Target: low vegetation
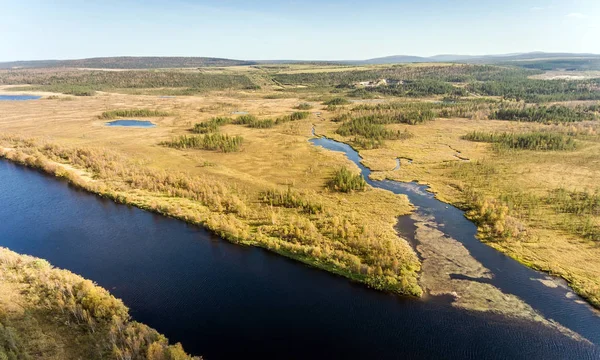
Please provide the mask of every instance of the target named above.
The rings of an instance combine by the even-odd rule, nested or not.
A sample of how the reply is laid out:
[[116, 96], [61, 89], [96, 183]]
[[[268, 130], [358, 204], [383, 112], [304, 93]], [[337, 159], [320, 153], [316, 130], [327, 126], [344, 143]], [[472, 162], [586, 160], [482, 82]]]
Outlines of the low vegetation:
[[192, 130], [194, 133], [201, 134], [205, 134], [210, 133], [217, 132], [220, 127], [224, 125], [232, 123], [233, 119], [226, 117], [214, 117], [208, 121], [200, 123], [195, 124]]
[[306, 119], [310, 116], [310, 113], [305, 111], [301, 111], [297, 112], [293, 112], [292, 114], [283, 116], [278, 118], [277, 117], [276, 124], [280, 124], [292, 121], [294, 121]]
[[316, 202], [312, 202], [305, 197], [307, 196], [297, 193], [289, 187], [286, 191], [282, 191], [273, 189], [267, 191], [263, 193], [262, 201], [276, 207], [296, 208], [310, 214], [318, 214], [323, 212], [323, 206]]
[[544, 151], [555, 150], [574, 150], [577, 145], [574, 139], [565, 135], [548, 132], [516, 133], [492, 133], [475, 131], [464, 136], [463, 139], [471, 141], [493, 143], [502, 148]]
[[145, 117], [161, 117], [170, 116], [170, 113], [165, 111], [145, 109], [122, 109], [120, 110], [116, 110], [106, 111], [101, 114], [100, 118], [108, 120], [119, 118], [130, 117], [134, 118]]
[[232, 152], [236, 152], [241, 150], [241, 146], [243, 142], [243, 138], [239, 136], [231, 136], [224, 134], [215, 133], [215, 134], [210, 133], [202, 136], [189, 136], [183, 135], [175, 138], [169, 141], [162, 142], [161, 145], [179, 149], [191, 149], [214, 150], [218, 150], [225, 153]]
[[550, 192], [548, 196], [543, 199], [543, 202], [551, 206], [556, 213], [570, 215], [563, 223], [565, 230], [569, 231], [586, 239], [597, 242], [600, 242], [600, 226], [595, 219], [600, 216], [600, 190], [590, 191], [570, 191], [563, 188], [559, 188]]
[[350, 104], [350, 100], [349, 102], [347, 99], [339, 97], [335, 97], [337, 98], [333, 98], [324, 102], [323, 105], [334, 106], [345, 105]]
[[0, 359], [91, 359], [174, 360], [197, 359], [186, 354], [180, 344], [170, 345], [165, 337], [145, 325], [132, 321], [128, 309], [120, 300], [113, 297], [109, 292], [90, 281], [68, 271], [54, 268], [44, 260], [15, 253], [0, 247], [0, 292]]
[[364, 148], [369, 149], [378, 148], [383, 146], [383, 140], [405, 140], [411, 138], [412, 136], [408, 131], [392, 130], [386, 129], [384, 126], [377, 122], [373, 122], [371, 118], [363, 117], [359, 117], [343, 123], [336, 131], [337, 134], [347, 137], [351, 136], [355, 136], [354, 143]]
[[294, 108], [301, 111], [311, 110], [314, 107], [309, 103], [300, 103]]

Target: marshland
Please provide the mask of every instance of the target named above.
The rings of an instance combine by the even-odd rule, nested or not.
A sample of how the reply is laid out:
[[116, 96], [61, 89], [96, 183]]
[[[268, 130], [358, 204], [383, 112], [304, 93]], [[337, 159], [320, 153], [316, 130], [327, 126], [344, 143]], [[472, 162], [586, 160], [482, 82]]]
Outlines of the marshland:
[[[341, 350], [333, 339], [325, 341], [327, 354], [369, 355], [365, 348], [377, 349], [379, 357], [419, 353], [434, 357], [471, 351], [481, 357], [514, 357], [534, 345], [536, 353], [556, 357], [559, 351], [582, 358], [597, 357], [600, 331], [600, 200], [600, 79], [548, 80], [538, 78], [545, 72], [531, 66], [459, 64], [350, 65], [334, 64], [256, 64], [214, 68], [106, 71], [66, 68], [0, 70], [0, 93], [38, 95], [38, 101], [0, 101], [0, 149], [7, 196], [30, 183], [50, 190], [44, 194], [27, 187], [34, 198], [47, 199], [36, 206], [41, 218], [67, 201], [59, 224], [84, 211], [77, 202], [87, 203], [90, 217], [105, 225], [78, 240], [43, 223], [35, 237], [14, 222], [3, 225], [13, 236], [0, 242], [10, 250], [39, 257], [92, 280], [123, 300], [123, 304], [98, 287], [104, 298], [119, 302], [104, 314], [118, 313], [125, 327], [131, 319], [148, 324], [190, 353], [219, 359], [247, 355], [290, 358], [295, 343], [279, 339], [281, 315], [300, 326], [334, 327], [349, 347]], [[245, 347], [257, 341], [279, 343], [270, 350], [235, 351], [213, 338], [231, 328], [233, 317], [213, 315], [233, 308], [216, 306], [226, 295], [242, 300], [261, 317], [235, 318]], [[74, 319], [73, 325], [60, 329], [82, 341], [113, 332], [111, 320], [101, 327], [83, 298], [50, 304]], [[41, 345], [22, 334], [32, 319], [7, 311], [0, 322], [21, 335], [12, 353], [19, 355]], [[39, 288], [28, 276], [48, 277], [51, 270], [46, 262], [42, 267], [6, 265], [16, 274], [2, 286]], [[182, 350], [154, 334], [137, 348], [166, 354]], [[90, 359], [127, 348], [127, 338], [113, 347], [108, 336], [94, 340], [107, 346], [90, 351]], [[152, 264], [166, 274], [157, 287], [164, 296], [153, 300], [147, 268]], [[80, 260], [89, 258], [133, 275], [129, 284], [110, 277], [104, 268]], [[48, 325], [65, 320], [48, 317], [33, 297], [18, 300]], [[138, 119], [157, 125], [149, 128], [105, 126], [108, 121]], [[322, 345], [323, 330], [296, 336], [311, 349]], [[137, 218], [161, 236], [140, 235], [126, 226]], [[186, 309], [196, 306], [202, 310], [179, 313], [167, 289], [180, 293]], [[371, 336], [348, 330], [348, 307], [358, 309], [350, 318]], [[56, 358], [77, 358], [67, 345], [53, 350]], [[101, 233], [114, 220], [127, 236]], [[477, 345], [456, 345], [461, 336], [481, 338]], [[27, 208], [13, 207], [5, 217], [27, 215]], [[18, 243], [36, 237], [47, 239], [48, 245]], [[115, 249], [121, 248], [135, 261], [126, 265]], [[166, 322], [161, 306], [182, 323]], [[216, 268], [193, 271], [205, 259]], [[283, 299], [299, 298], [293, 309], [282, 305]], [[10, 164], [35, 168], [59, 180]], [[5, 250], [11, 265], [21, 256]], [[495, 338], [499, 347], [487, 346], [484, 338]], [[257, 333], [251, 324], [263, 322], [264, 330]], [[513, 334], [530, 340], [515, 345]], [[23, 256], [23, 264], [42, 262]], [[292, 274], [293, 284], [286, 282], [283, 274]], [[240, 285], [222, 289], [220, 282]], [[310, 351], [300, 352], [296, 358], [309, 357]], [[56, 192], [70, 201], [51, 197]], [[83, 235], [86, 227], [73, 225]], [[397, 324], [412, 321], [412, 328]], [[97, 252], [108, 245], [113, 251]], [[430, 340], [442, 345], [432, 349]], [[420, 314], [418, 322], [408, 314]]]

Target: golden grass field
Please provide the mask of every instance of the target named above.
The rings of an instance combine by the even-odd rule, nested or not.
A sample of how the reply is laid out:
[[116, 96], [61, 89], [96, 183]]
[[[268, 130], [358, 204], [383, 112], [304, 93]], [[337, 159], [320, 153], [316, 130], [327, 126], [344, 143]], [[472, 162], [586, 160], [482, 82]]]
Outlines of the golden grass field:
[[[223, 186], [240, 198], [250, 214], [239, 224], [233, 235], [243, 242], [266, 247], [297, 258], [293, 253], [296, 249], [269, 245], [270, 241], [261, 241], [264, 231], [271, 237], [284, 231], [300, 231], [287, 228], [288, 224], [296, 225], [310, 237], [323, 238], [370, 238], [387, 243], [392, 247], [381, 251], [384, 257], [390, 257], [390, 263], [398, 263], [397, 275], [387, 274], [405, 282], [399, 289], [403, 292], [418, 293], [415, 272], [418, 268], [418, 260], [408, 243], [398, 238], [393, 227], [397, 216], [408, 213], [412, 208], [405, 197], [374, 189], [347, 194], [336, 193], [325, 188], [325, 184], [335, 169], [344, 166], [358, 170], [355, 166], [341, 155], [316, 148], [307, 141], [311, 136], [311, 125], [317, 118], [313, 115], [305, 120], [287, 123], [271, 129], [255, 129], [234, 125], [222, 126], [221, 133], [244, 136], [242, 151], [234, 153], [225, 153], [210, 151], [171, 149], [157, 144], [178, 135], [187, 134], [194, 123], [205, 121], [215, 116], [230, 116], [233, 111], [244, 111], [266, 118], [287, 114], [299, 103], [298, 99], [233, 98], [217, 93], [204, 97], [182, 97], [163, 99], [156, 96], [111, 94], [102, 93], [92, 97], [51, 98], [32, 102], [9, 102], [1, 105], [0, 126], [4, 135], [14, 135], [26, 138], [36, 138], [39, 142], [116, 153], [144, 168], [168, 173], [181, 172], [193, 178], [210, 178], [210, 183]], [[314, 263], [309, 258], [301, 259], [319, 267], [358, 279], [377, 275], [382, 269], [377, 260], [354, 252], [349, 261], [357, 262], [354, 276], [349, 273], [346, 264], [327, 260], [328, 252], [347, 252], [347, 245], [334, 240], [331, 249], [325, 239], [326, 249], [313, 249], [312, 240], [305, 239], [309, 248], [319, 254], [323, 251], [323, 263]], [[273, 208], [260, 202], [262, 192], [275, 188], [283, 191], [289, 187], [324, 206], [327, 215], [316, 219], [293, 209]], [[159, 126], [150, 129], [109, 127], [99, 117], [104, 110], [137, 108], [157, 109], [170, 112], [173, 116], [151, 119]], [[165, 198], [156, 194], [146, 194], [137, 199], [149, 207], [155, 207]], [[368, 239], [364, 244], [352, 245], [360, 251], [374, 252], [374, 249], [359, 250], [369, 244]], [[201, 224], [206, 225], [206, 217], [198, 215], [199, 210], [194, 208]], [[172, 197], [167, 200], [170, 205], [178, 203], [178, 199]], [[4, 147], [12, 148], [10, 140], [5, 139]], [[318, 231], [310, 224], [320, 222]], [[361, 268], [361, 263], [370, 263], [369, 268]], [[337, 233], [334, 227], [340, 227], [341, 234]], [[226, 230], [215, 225], [218, 232]], [[392, 289], [397, 286], [383, 286]]]

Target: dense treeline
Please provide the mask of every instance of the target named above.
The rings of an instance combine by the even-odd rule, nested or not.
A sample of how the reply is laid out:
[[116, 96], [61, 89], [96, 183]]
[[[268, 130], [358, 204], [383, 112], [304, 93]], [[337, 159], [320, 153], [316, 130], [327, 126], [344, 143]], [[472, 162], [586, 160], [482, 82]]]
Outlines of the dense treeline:
[[523, 100], [530, 102], [567, 101], [572, 100], [600, 100], [599, 79], [580, 81], [556, 80], [539, 80], [524, 78], [508, 78], [500, 80], [494, 80], [483, 82], [474, 82], [469, 84], [467, 88], [470, 92], [483, 95], [494, 96], [501, 96], [508, 99]]
[[518, 108], [502, 108], [494, 112], [490, 115], [490, 119], [547, 123], [580, 122], [580, 121], [591, 120], [595, 118], [594, 114], [589, 112], [589, 109], [581, 107], [574, 108], [558, 105], [551, 106], [534, 106]]
[[20, 61], [0, 63], [0, 68], [12, 68], [16, 67], [23, 68], [82, 68], [105, 69], [142, 69], [165, 68], [190, 68], [220, 66], [233, 66], [252, 65], [257, 64], [254, 62], [219, 58], [199, 57], [102, 57], [100, 58], [95, 58], [72, 60], [52, 60], [30, 61]]
[[243, 140], [242, 136], [230, 136], [225, 134], [213, 133], [209, 133], [202, 136], [189, 136], [183, 135], [168, 141], [162, 142], [161, 145], [174, 148], [183, 149], [193, 149], [214, 150], [218, 150], [222, 152], [235, 152], [240, 151]]
[[560, 134], [547, 132], [515, 133], [491, 133], [474, 131], [462, 137], [463, 139], [471, 141], [494, 143], [504, 148], [515, 149], [538, 150], [542, 151], [553, 150], [572, 150], [576, 148], [576, 142], [570, 137]]
[[314, 72], [306, 73], [281, 73], [273, 75], [273, 79], [284, 84], [314, 86], [343, 86], [351, 87], [355, 82], [374, 81], [381, 79], [385, 79], [409, 81], [418, 80], [434, 80], [444, 82], [464, 82], [498, 80], [510, 77], [526, 77], [540, 72], [522, 69], [485, 65], [468, 65], [457, 64], [449, 66], [441, 65], [392, 65], [383, 69], [351, 71]]
[[362, 90], [370, 93], [394, 96], [403, 97], [424, 97], [438, 95], [467, 96], [468, 94], [464, 88], [456, 87], [447, 82], [431, 79], [427, 79], [423, 80], [418, 80], [408, 81], [398, 85], [390, 86], [369, 87]]
[[581, 71], [600, 70], [600, 58], [584, 58], [582, 59], [550, 59], [534, 61], [513, 61], [508, 65], [514, 65], [529, 69], [533, 69], [547, 71], [555, 70], [576, 71]]
[[298, 111], [287, 115], [281, 116], [274, 120], [272, 119], [260, 119], [254, 115], [249, 114], [240, 116], [235, 119], [227, 117], [216, 117], [202, 123], [195, 124], [192, 131], [196, 133], [203, 134], [213, 133], [218, 131], [219, 127], [227, 124], [244, 125], [251, 128], [257, 128], [262, 129], [271, 128], [277, 125], [292, 121], [295, 121], [305, 119], [309, 117], [311, 113], [304, 111]]
[[[54, 268], [45, 260], [17, 254], [7, 249], [0, 248], [0, 272], [3, 276], [0, 280], [4, 290], [16, 288], [16, 294], [6, 293], [26, 315], [20, 316], [7, 312], [0, 312], [0, 359], [5, 359], [64, 358], [154, 360], [191, 360], [192, 358], [184, 352], [180, 344], [170, 346], [166, 338], [147, 326], [131, 320], [128, 309], [121, 300], [115, 298], [106, 290], [83, 278], [68, 271]], [[75, 350], [66, 343], [76, 344]], [[43, 330], [40, 329], [40, 323], [44, 323]]]
[[122, 109], [120, 110], [116, 110], [106, 111], [102, 113], [100, 117], [108, 120], [123, 117], [159, 117], [170, 116], [170, 113], [163, 111], [158, 110], [142, 109]]
[[378, 114], [387, 113], [394, 117], [400, 116], [407, 120], [402, 123], [416, 124], [439, 117], [444, 118], [460, 117], [463, 118], [486, 118], [497, 106], [497, 101], [488, 99], [475, 99], [473, 100], [455, 101], [427, 102], [423, 101], [419, 102], [388, 102], [379, 104], [367, 105], [360, 105], [356, 106], [351, 110], [353, 114]]
[[255, 88], [255, 84], [245, 75], [221, 74], [209, 74], [197, 72], [169, 71], [63, 71], [26, 71], [15, 70], [0, 72], [0, 85], [40, 85], [42, 90], [74, 94], [74, 91], [82, 92], [87, 91], [102, 91], [118, 89], [149, 89], [172, 88], [182, 88], [186, 91], [192, 93], [210, 90]]
[[361, 191], [366, 188], [366, 183], [362, 176], [359, 174], [352, 173], [351, 171], [344, 167], [342, 167], [334, 172], [333, 178], [326, 184], [331, 190], [343, 192]]
[[[350, 96], [369, 98], [371, 93], [394, 96], [408, 96], [419, 97], [436, 95], [465, 96], [472, 94], [491, 96], [500, 96], [508, 99], [525, 100], [529, 102], [539, 102], [581, 100], [600, 100], [600, 80], [596, 79], [581, 81], [555, 80], [542, 80], [530, 79], [529, 76], [542, 73], [539, 71], [520, 68], [486, 65], [456, 65], [451, 66], [437, 65], [426, 66], [396, 65], [381, 69], [353, 71], [277, 74], [273, 75], [274, 79], [285, 84], [312, 86], [335, 86], [341, 89], [352, 89], [356, 83], [382, 79], [398, 81], [398, 85], [377, 86], [354, 90], [349, 93]], [[467, 86], [454, 86], [458, 83], [463, 83]]]

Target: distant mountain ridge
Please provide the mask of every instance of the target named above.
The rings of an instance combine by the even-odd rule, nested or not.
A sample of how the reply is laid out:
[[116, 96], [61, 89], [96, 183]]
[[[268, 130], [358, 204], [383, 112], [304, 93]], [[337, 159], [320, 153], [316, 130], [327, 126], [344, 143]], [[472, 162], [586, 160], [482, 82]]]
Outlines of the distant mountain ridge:
[[307, 60], [238, 60], [221, 58], [201, 57], [106, 57], [72, 60], [51, 60], [17, 61], [0, 63], [0, 69], [23, 68], [87, 68], [110, 69], [138, 69], [179, 68], [219, 67], [266, 64], [336, 64], [359, 65], [421, 63], [451, 62], [458, 63], [492, 64], [541, 60], [581, 59], [600, 60], [600, 54], [593, 54], [529, 52], [525, 53], [489, 55], [473, 55], [443, 54], [427, 57], [407, 55], [398, 55], [361, 60], [343, 60], [337, 61]]
[[493, 63], [513, 61], [524, 61], [542, 59], [548, 60], [553, 59], [582, 58], [600, 58], [600, 54], [594, 54], [584, 53], [580, 54], [576, 53], [555, 53], [533, 52], [527, 53], [506, 54], [486, 55], [463, 55], [445, 54], [428, 57], [422, 57], [406, 55], [401, 55], [382, 57], [359, 61], [348, 61], [348, 63], [361, 64], [382, 64], [405, 63], [432, 62], [450, 62], [473, 63]]

